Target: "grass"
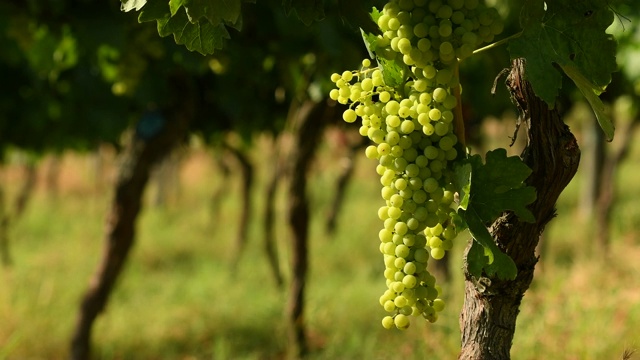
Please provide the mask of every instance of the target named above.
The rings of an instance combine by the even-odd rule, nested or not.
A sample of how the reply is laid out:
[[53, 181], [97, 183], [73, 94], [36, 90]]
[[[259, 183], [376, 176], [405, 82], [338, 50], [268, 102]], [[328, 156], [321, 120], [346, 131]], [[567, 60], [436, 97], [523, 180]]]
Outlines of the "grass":
[[[139, 220], [137, 243], [105, 313], [98, 318], [93, 332], [94, 352], [98, 359], [282, 359], [287, 347], [285, 318], [286, 290], [276, 288], [261, 247], [262, 235], [259, 220], [263, 203], [261, 192], [269, 166], [260, 166], [248, 246], [236, 271], [229, 268], [234, 254], [239, 178], [221, 179], [206, 152], [194, 151], [182, 169], [180, 194], [163, 207], [150, 206], [154, 187], [147, 192], [147, 205]], [[640, 247], [637, 242], [640, 213], [636, 200], [640, 193], [635, 164], [640, 157], [637, 145], [631, 158], [621, 169], [621, 196], [613, 218], [614, 238], [610, 260], [600, 255], [589, 245], [596, 242], [588, 226], [574, 215], [579, 191], [579, 175], [564, 193], [558, 206], [559, 214], [543, 237], [548, 244], [531, 288], [523, 300], [512, 352], [513, 359], [620, 359], [624, 350], [640, 347]], [[455, 359], [459, 348], [458, 312], [462, 306], [463, 286], [460, 255], [452, 261], [454, 280], [444, 285], [448, 306], [436, 324], [414, 321], [408, 332], [386, 331], [378, 324], [383, 314], [377, 299], [385, 288], [377, 242], [378, 183], [367, 160], [359, 157], [356, 175], [347, 193], [337, 235], [330, 237], [324, 233], [323, 220], [332, 192], [338, 156], [332, 149], [325, 149], [314, 166], [311, 189], [314, 218], [311, 234], [311, 262], [306, 314], [313, 351], [309, 359]], [[68, 345], [80, 298], [101, 257], [104, 220], [110, 198], [109, 191], [94, 189], [89, 158], [68, 153], [63, 164], [59, 196], [55, 200], [40, 186], [25, 214], [11, 231], [15, 267], [0, 270], [0, 359], [62, 359], [68, 357]], [[285, 226], [285, 187], [280, 188], [276, 229], [283, 273], [288, 274], [288, 230]], [[225, 186], [229, 195], [212, 211], [209, 200], [215, 188]], [[11, 195], [20, 177], [10, 167], [3, 176]], [[465, 243], [456, 244], [459, 254]]]

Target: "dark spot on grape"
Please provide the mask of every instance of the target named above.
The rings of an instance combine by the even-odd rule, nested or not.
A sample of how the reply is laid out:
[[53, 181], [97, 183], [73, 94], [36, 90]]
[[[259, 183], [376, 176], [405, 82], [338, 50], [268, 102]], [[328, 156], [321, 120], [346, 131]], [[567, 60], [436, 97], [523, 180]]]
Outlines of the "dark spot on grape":
[[591, 17], [593, 14], [593, 10], [589, 10], [584, 13], [584, 17], [587, 18]]

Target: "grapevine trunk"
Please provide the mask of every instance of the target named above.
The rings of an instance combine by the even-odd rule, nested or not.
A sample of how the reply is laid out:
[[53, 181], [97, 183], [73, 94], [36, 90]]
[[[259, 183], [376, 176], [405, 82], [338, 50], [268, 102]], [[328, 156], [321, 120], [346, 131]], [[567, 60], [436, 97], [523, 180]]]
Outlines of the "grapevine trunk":
[[535, 253], [535, 248], [546, 225], [555, 215], [555, 204], [560, 194], [576, 173], [580, 157], [580, 152], [575, 138], [568, 128], [563, 122], [557, 110], [549, 109], [545, 102], [536, 97], [530, 85], [525, 79], [525, 63], [523, 59], [515, 59], [507, 83], [512, 99], [520, 111], [522, 120], [526, 127], [528, 139], [527, 146], [521, 155], [523, 160], [533, 171], [525, 183], [536, 188], [537, 200], [529, 206], [536, 219], [536, 223], [527, 223], [519, 219], [511, 212], [505, 213], [493, 223], [490, 230], [498, 246], [514, 260], [518, 269], [518, 276], [513, 280], [502, 280], [491, 277], [474, 278], [465, 267], [465, 304], [460, 317], [460, 323], [462, 334], [462, 348], [458, 359], [509, 359], [516, 321], [521, 301], [533, 278], [534, 268], [538, 259]]
[[134, 243], [136, 219], [141, 209], [141, 199], [153, 165], [170, 153], [177, 143], [184, 138], [187, 131], [189, 120], [192, 116], [193, 107], [187, 99], [189, 94], [186, 78], [182, 75], [176, 75], [170, 85], [179, 95], [174, 98], [182, 100], [180, 105], [174, 103], [163, 130], [151, 139], [143, 140], [136, 136], [125, 151], [119, 171], [119, 175], [115, 187], [115, 193], [106, 226], [105, 247], [103, 258], [82, 300], [71, 343], [71, 359], [81, 360], [90, 359], [91, 333], [93, 322], [104, 309], [114, 285], [122, 270], [129, 252]]
[[289, 186], [289, 224], [293, 232], [292, 255], [292, 276], [287, 313], [289, 325], [290, 358], [302, 358], [308, 353], [308, 346], [305, 327], [304, 312], [305, 287], [308, 268], [309, 206], [306, 193], [307, 185], [307, 173], [310, 166], [318, 144], [323, 134], [329, 117], [327, 112], [328, 108], [325, 103], [315, 103], [311, 101], [304, 101], [295, 111], [292, 115], [297, 121], [293, 147], [296, 151], [291, 154], [291, 180]]

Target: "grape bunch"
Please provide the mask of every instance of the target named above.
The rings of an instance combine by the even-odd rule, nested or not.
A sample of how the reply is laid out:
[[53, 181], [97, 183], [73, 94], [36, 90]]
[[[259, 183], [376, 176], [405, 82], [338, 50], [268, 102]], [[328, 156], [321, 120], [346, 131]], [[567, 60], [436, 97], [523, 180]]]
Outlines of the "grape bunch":
[[378, 301], [389, 315], [382, 318], [382, 325], [386, 328], [408, 329], [411, 316], [422, 316], [430, 322], [436, 321], [445, 304], [434, 276], [427, 271], [428, 258], [441, 259], [451, 247], [458, 232], [453, 220], [455, 215], [451, 163], [458, 158], [463, 149], [456, 134], [455, 120], [462, 121], [456, 113], [459, 102], [460, 84], [457, 70], [459, 61], [469, 56], [484, 42], [489, 42], [502, 31], [502, 24], [495, 9], [488, 8], [476, 0], [390, 0], [376, 19], [382, 34], [377, 36], [371, 49], [380, 63], [392, 61], [403, 68], [403, 83], [394, 86], [386, 85], [384, 67], [373, 67], [370, 59], [364, 59], [360, 70], [332, 74], [331, 79], [337, 87], [330, 91], [330, 98], [342, 104], [351, 104], [342, 116], [345, 121], [351, 123], [361, 118], [360, 134], [369, 138], [373, 143], [365, 149], [367, 158], [378, 160], [377, 172], [380, 176], [381, 194], [386, 203], [378, 209], [378, 215], [385, 225], [379, 232], [380, 250], [384, 258], [387, 289]]

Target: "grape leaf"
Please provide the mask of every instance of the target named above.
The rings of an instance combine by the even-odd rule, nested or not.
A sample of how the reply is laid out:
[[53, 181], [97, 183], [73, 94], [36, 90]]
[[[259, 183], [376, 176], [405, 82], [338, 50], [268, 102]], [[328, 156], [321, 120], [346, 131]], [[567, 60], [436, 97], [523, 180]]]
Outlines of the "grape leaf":
[[197, 51], [205, 55], [214, 53], [215, 50], [223, 48], [225, 40], [230, 38], [226, 25], [240, 30], [242, 23], [241, 11], [243, 2], [254, 2], [254, 0], [128, 0], [122, 0], [122, 11], [128, 11], [132, 9], [141, 10], [138, 18], [139, 22], [157, 21], [158, 32], [161, 37], [173, 35], [176, 43], [185, 45], [191, 51]]
[[191, 51], [197, 51], [204, 55], [209, 54], [213, 54], [216, 49], [222, 49], [224, 44], [224, 40], [231, 37], [223, 24], [214, 25], [204, 19], [199, 20], [195, 23], [191, 23], [185, 11], [178, 11], [174, 16], [164, 20], [158, 20], [158, 31], [161, 37], [167, 36], [173, 34], [177, 44], [183, 44]]
[[235, 24], [239, 21], [241, 14], [241, 10], [242, 0], [181, 0], [184, 4], [188, 17], [191, 22], [196, 22], [202, 18], [206, 18], [212, 25], [216, 26], [222, 23]]
[[169, 0], [169, 3], [171, 16], [174, 16], [180, 8], [180, 7], [184, 6], [185, 0]]
[[535, 216], [525, 207], [536, 199], [535, 189], [530, 186], [523, 186], [523, 182], [533, 171], [516, 156], [507, 157], [506, 150], [501, 148], [486, 153], [486, 163], [482, 164], [480, 155], [475, 155], [470, 158], [472, 168], [470, 188], [470, 196], [468, 208], [473, 207], [480, 218], [487, 223], [491, 222], [506, 210], [511, 210], [524, 221], [535, 222]]
[[405, 64], [399, 65], [395, 60], [386, 58], [375, 52], [380, 50], [377, 47], [377, 35], [366, 33], [362, 29], [361, 31], [364, 42], [369, 54], [372, 58], [375, 57], [382, 72], [385, 85], [394, 87], [398, 89], [402, 92], [404, 83], [404, 70], [406, 66]]
[[305, 25], [309, 25], [315, 21], [318, 21], [323, 19], [325, 15], [324, 12], [324, 0], [283, 0], [283, 4], [287, 17], [294, 10], [298, 17]]
[[215, 50], [223, 48], [224, 40], [230, 38], [229, 34], [225, 26], [219, 19], [215, 25], [206, 17], [196, 19], [187, 15], [187, 10], [184, 6], [187, 0], [172, 0], [168, 2], [157, 0], [148, 0], [146, 5], [142, 9], [138, 18], [139, 22], [156, 21], [159, 35], [163, 37], [173, 35], [176, 43], [184, 45], [191, 51], [197, 51], [204, 55], [214, 53]]
[[143, 22], [163, 20], [170, 18], [172, 16], [170, 8], [166, 2], [159, 0], [149, 0], [139, 13], [138, 20], [139, 22]]
[[126, 12], [133, 10], [139, 11], [147, 2], [147, 0], [121, 0], [121, 11]]
[[565, 66], [561, 66], [563, 70], [572, 80], [590, 104], [596, 116], [598, 122], [605, 134], [605, 135], [609, 141], [613, 139], [615, 129], [611, 121], [608, 117], [605, 107], [602, 101], [598, 96], [600, 93], [594, 85], [581, 73], [572, 65], [567, 65]]
[[[556, 65], [565, 70], [569, 67], [573, 76], [566, 74], [575, 81], [577, 73], [581, 74], [581, 84], [575, 83], [585, 94], [586, 87], [590, 87], [589, 93], [602, 93], [611, 80], [611, 73], [617, 70], [616, 58], [616, 44], [612, 36], [604, 32], [613, 21], [613, 14], [605, 0], [555, 1], [532, 0], [525, 3], [521, 16], [521, 23], [523, 30], [521, 36], [510, 41], [509, 50], [512, 58], [526, 58], [526, 77], [539, 97], [553, 107], [562, 83], [562, 76]], [[610, 140], [613, 135], [608, 129], [613, 128], [608, 117], [601, 112], [599, 120]]]
[[455, 174], [454, 183], [459, 196], [458, 208], [458, 215], [464, 219], [475, 241], [482, 246], [483, 251], [473, 244], [471, 255], [468, 259], [469, 271], [475, 276], [480, 276], [483, 269], [490, 276], [495, 275], [503, 279], [513, 279], [516, 274], [516, 267], [510, 257], [500, 251], [486, 227], [501, 215], [504, 211], [511, 210], [524, 221], [535, 222], [535, 217], [526, 206], [534, 201], [536, 196], [534, 187], [524, 185], [524, 181], [531, 174], [531, 170], [517, 156], [507, 157], [506, 149], [497, 149], [486, 153], [486, 161], [483, 165], [480, 155], [475, 155], [464, 160], [454, 167]]
[[501, 279], [515, 279], [517, 272], [517, 267], [511, 257], [501, 251], [494, 242], [493, 238], [477, 214], [472, 211], [459, 210], [459, 214], [466, 220], [469, 231], [475, 240], [472, 245], [467, 255], [468, 271], [477, 278], [481, 276], [483, 269], [489, 277], [496, 276]]

